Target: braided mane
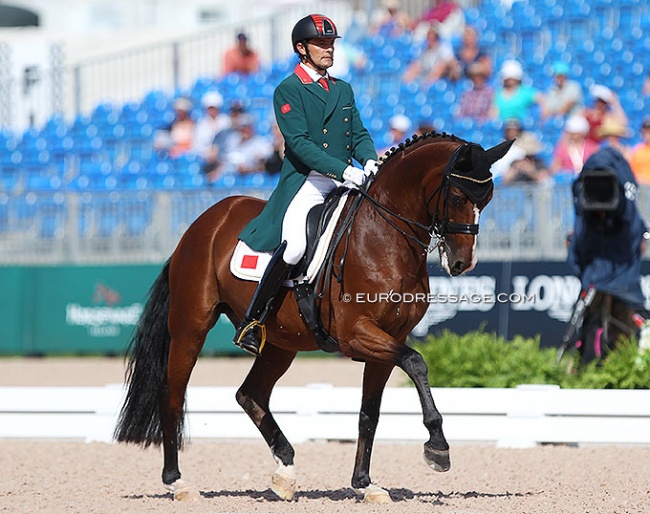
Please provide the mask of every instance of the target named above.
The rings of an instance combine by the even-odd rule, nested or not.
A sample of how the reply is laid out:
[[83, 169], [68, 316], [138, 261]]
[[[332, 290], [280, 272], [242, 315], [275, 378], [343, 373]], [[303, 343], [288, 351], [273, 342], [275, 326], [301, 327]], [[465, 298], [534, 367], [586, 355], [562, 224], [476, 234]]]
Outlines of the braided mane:
[[449, 139], [455, 142], [465, 142], [462, 139], [452, 134], [449, 134], [445, 132], [439, 133], [434, 131], [421, 134], [423, 135], [414, 134], [396, 147], [391, 147], [390, 150], [385, 152], [384, 156], [380, 156], [380, 169], [389, 160], [396, 155], [411, 147], [417, 143], [419, 143], [427, 139], [434, 138], [438, 138]]

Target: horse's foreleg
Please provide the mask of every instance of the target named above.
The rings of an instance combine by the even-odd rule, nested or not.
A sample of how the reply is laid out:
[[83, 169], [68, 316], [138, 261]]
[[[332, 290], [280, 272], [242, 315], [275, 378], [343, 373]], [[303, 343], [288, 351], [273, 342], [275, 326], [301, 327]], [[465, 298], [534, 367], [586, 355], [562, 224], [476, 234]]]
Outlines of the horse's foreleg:
[[164, 464], [162, 478], [165, 488], [172, 492], [175, 500], [195, 500], [199, 498], [200, 494], [197, 488], [181, 478], [178, 461], [178, 454], [181, 444], [185, 395], [191, 373], [204, 342], [172, 337], [166, 381], [161, 400], [161, 417], [163, 433]]
[[442, 417], [435, 405], [427, 377], [428, 372], [426, 364], [419, 353], [393, 338], [371, 322], [360, 322], [355, 325], [354, 335], [350, 340], [346, 355], [359, 358], [368, 361], [381, 361], [394, 364], [401, 368], [413, 382], [418, 393], [423, 413], [423, 422], [429, 433], [430, 437], [424, 446], [424, 459], [431, 468], [437, 471], [446, 471], [450, 470], [449, 446], [442, 431]]
[[363, 390], [361, 408], [359, 416], [359, 435], [352, 482], [352, 488], [364, 494], [364, 502], [371, 503], [387, 503], [392, 501], [387, 491], [373, 484], [369, 473], [371, 457], [375, 435], [379, 418], [381, 401], [385, 385], [394, 367], [390, 364], [367, 362], [364, 367]]
[[424, 459], [429, 466], [436, 471], [442, 472], [450, 470], [449, 446], [442, 429], [442, 416], [436, 407], [433, 399], [428, 381], [428, 370], [423, 358], [419, 353], [404, 345], [396, 364], [411, 378], [418, 392], [423, 412], [423, 422], [429, 432], [430, 438], [424, 446]]
[[268, 343], [262, 352], [256, 359], [244, 382], [237, 392], [236, 399], [257, 427], [267, 443], [278, 466], [272, 477], [272, 489], [281, 499], [292, 500], [295, 493], [296, 484], [294, 464], [294, 450], [274, 419], [269, 408], [269, 401], [272, 390], [277, 381], [289, 368], [295, 357], [296, 353], [279, 349]]

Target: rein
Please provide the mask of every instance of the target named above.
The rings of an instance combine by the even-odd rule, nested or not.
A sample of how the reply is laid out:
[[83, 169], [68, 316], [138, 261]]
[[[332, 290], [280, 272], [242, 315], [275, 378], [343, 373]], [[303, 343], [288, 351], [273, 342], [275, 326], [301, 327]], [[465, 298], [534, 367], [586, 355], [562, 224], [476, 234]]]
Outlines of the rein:
[[[479, 225], [475, 223], [463, 223], [449, 222], [447, 218], [448, 202], [448, 193], [452, 178], [480, 183], [487, 183], [491, 178], [481, 181], [455, 173], [454, 165], [464, 145], [461, 145], [455, 150], [447, 164], [440, 184], [431, 194], [424, 205], [428, 212], [429, 203], [436, 197], [436, 206], [431, 224], [426, 226], [416, 221], [398, 214], [379, 202], [367, 192], [374, 178], [367, 182], [367, 187], [358, 189], [361, 196], [365, 199], [374, 207], [376, 212], [392, 227], [402, 235], [423, 247], [427, 253], [431, 253], [436, 246], [431, 246], [430, 242], [425, 242], [408, 233], [391, 220], [389, 216], [396, 218], [409, 226], [423, 230], [428, 234], [430, 239], [435, 235], [440, 241], [446, 234], [457, 234], [478, 235]], [[443, 220], [438, 219], [439, 208], [441, 197], [443, 202]]]

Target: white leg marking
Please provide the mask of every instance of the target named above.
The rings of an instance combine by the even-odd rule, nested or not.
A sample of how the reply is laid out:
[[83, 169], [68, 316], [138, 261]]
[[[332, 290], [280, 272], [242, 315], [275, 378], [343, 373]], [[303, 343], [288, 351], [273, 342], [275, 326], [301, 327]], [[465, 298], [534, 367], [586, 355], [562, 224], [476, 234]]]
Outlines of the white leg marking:
[[296, 477], [295, 468], [293, 465], [285, 466], [276, 458], [276, 462], [278, 462], [278, 467], [272, 475], [272, 481], [271, 490], [280, 498], [286, 500], [292, 500], [295, 494], [296, 486]]
[[388, 492], [382, 488], [374, 484], [370, 484], [368, 487], [354, 490], [359, 494], [364, 494], [364, 503], [392, 503], [392, 500]]
[[179, 479], [171, 484], [164, 484], [166, 489], [173, 493], [174, 500], [179, 501], [196, 501], [200, 499], [200, 493], [196, 487], [182, 479]]

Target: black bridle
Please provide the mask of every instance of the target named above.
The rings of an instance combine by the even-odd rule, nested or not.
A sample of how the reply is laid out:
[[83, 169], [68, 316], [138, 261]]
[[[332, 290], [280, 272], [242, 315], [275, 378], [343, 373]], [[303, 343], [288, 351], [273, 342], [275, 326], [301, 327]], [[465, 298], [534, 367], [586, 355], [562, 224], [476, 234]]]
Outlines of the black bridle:
[[[432, 247], [430, 241], [434, 236], [440, 241], [444, 241], [444, 237], [448, 234], [456, 234], [477, 235], [479, 231], [479, 225], [475, 223], [462, 223], [450, 222], [448, 218], [448, 201], [449, 189], [453, 181], [460, 180], [468, 180], [478, 183], [487, 183], [491, 181], [491, 177], [482, 181], [456, 173], [455, 165], [460, 156], [462, 149], [467, 145], [461, 145], [453, 153], [443, 173], [443, 177], [440, 184], [430, 195], [424, 205], [428, 212], [431, 201], [436, 197], [435, 210], [432, 216], [432, 223], [428, 226], [400, 215], [380, 203], [367, 192], [375, 177], [370, 177], [363, 188], [358, 189], [360, 195], [370, 203], [384, 220], [401, 234], [423, 247], [428, 252], [432, 252], [436, 245]], [[429, 237], [429, 241], [425, 242], [402, 229], [389, 218], [389, 216], [397, 219], [411, 227], [425, 231]], [[440, 205], [442, 200], [442, 217], [439, 219]]]

